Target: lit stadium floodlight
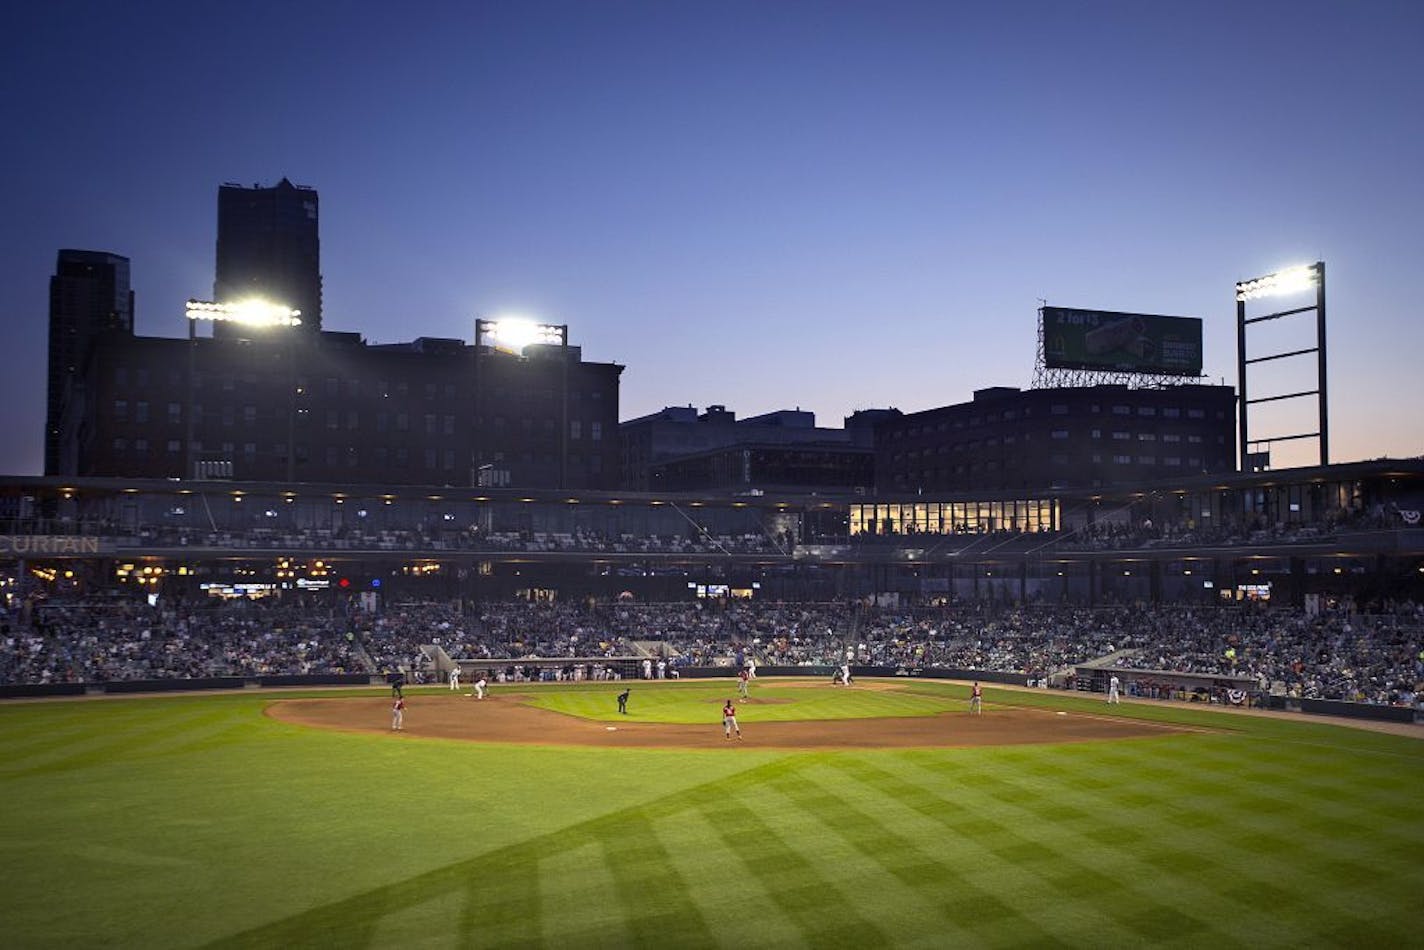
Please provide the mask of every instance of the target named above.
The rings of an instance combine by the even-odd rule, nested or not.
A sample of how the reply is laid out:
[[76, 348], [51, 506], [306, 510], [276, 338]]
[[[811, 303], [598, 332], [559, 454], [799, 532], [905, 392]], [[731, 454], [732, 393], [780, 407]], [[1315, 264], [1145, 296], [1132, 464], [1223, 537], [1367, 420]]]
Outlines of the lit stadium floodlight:
[[1263, 297], [1283, 295], [1315, 288], [1320, 283], [1318, 265], [1302, 265], [1288, 268], [1266, 276], [1236, 283], [1236, 299], [1242, 302]]
[[476, 330], [476, 344], [492, 345], [498, 348], [520, 354], [525, 348], [532, 345], [543, 345], [562, 346], [567, 344], [567, 326], [544, 324], [520, 318], [501, 318], [494, 320], [478, 320]]
[[214, 302], [189, 299], [186, 306], [186, 316], [191, 321], [232, 322], [254, 327], [275, 326], [299, 326], [302, 322], [300, 318], [301, 311], [289, 308], [285, 305], [256, 298], [233, 302]]

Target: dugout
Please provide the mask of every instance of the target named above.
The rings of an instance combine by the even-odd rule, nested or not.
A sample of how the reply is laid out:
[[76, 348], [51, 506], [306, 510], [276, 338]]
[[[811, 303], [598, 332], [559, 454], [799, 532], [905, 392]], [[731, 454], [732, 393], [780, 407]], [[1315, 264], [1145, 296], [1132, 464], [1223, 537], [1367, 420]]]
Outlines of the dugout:
[[1075, 688], [1080, 691], [1106, 693], [1112, 675], [1119, 676], [1123, 696], [1130, 698], [1213, 702], [1238, 706], [1259, 705], [1259, 684], [1254, 678], [1242, 675], [1193, 673], [1163, 670], [1150, 670], [1080, 665], [1075, 668]]

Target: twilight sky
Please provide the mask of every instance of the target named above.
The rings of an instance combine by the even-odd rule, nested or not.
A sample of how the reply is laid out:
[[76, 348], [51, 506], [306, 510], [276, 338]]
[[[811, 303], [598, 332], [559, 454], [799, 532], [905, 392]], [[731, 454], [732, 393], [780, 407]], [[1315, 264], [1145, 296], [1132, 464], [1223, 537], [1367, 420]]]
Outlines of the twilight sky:
[[[218, 184], [273, 184], [283, 176], [320, 190], [326, 329], [358, 331], [375, 343], [438, 335], [471, 339], [475, 317], [517, 314], [567, 325], [586, 359], [623, 363], [622, 419], [672, 405], [724, 403], [741, 416], [801, 406], [832, 427], [853, 410], [891, 405], [909, 412], [966, 400], [977, 387], [1032, 383], [1038, 303], [1203, 317], [1207, 375], [1235, 384], [1234, 281], [1321, 259], [1328, 271], [1332, 460], [1424, 455], [1424, 332], [1418, 315], [1424, 244], [1424, 4], [1417, 2], [971, 3], [631, 2], [108, 4], [61, 1], [16, 5], [0, 38], [1, 303], [8, 353], [0, 384], [0, 475], [41, 472], [48, 283], [59, 247], [112, 251], [131, 258], [140, 335], [184, 336], [183, 300], [212, 295]], [[1253, 435], [1313, 431], [1313, 404], [1301, 399], [1253, 416]], [[1251, 380], [1259, 394], [1313, 388], [1310, 361], [1290, 360]], [[1303, 319], [1252, 336], [1253, 355], [1311, 345], [1313, 323]]]

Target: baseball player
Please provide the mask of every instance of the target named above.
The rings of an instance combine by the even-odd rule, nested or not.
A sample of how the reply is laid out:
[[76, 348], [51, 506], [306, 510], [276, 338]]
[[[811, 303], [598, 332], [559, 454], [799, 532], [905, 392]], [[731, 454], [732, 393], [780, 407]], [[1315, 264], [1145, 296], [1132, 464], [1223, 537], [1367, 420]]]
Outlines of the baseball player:
[[626, 687], [625, 690], [617, 696], [618, 712], [625, 715], [627, 714], [627, 703], [631, 689]]
[[1120, 681], [1118, 676], [1114, 673], [1109, 680], [1107, 703], [1111, 704], [1120, 704]]
[[483, 673], [479, 673], [475, 682], [474, 686], [476, 698], [481, 700], [485, 698], [485, 693], [487, 685], [486, 677]]
[[392, 709], [392, 731], [403, 731], [403, 711], [405, 707], [405, 701], [403, 697], [397, 696], [393, 702]]
[[840, 669], [841, 684], [848, 687], [852, 685], [852, 681], [851, 672], [849, 664], [843, 664]]
[[736, 715], [736, 708], [733, 700], [729, 698], [724, 705], [722, 713], [725, 738], [731, 741], [734, 730], [737, 739], [741, 740], [742, 736]]
[[738, 674], [738, 688], [741, 701], [745, 702], [749, 697], [749, 673], [748, 669], [744, 667]]
[[451, 667], [449, 674], [449, 689], [453, 691], [458, 691], [461, 672], [461, 668], [457, 663]]
[[972, 714], [982, 714], [982, 688], [976, 680], [972, 687], [969, 706], [969, 712]]

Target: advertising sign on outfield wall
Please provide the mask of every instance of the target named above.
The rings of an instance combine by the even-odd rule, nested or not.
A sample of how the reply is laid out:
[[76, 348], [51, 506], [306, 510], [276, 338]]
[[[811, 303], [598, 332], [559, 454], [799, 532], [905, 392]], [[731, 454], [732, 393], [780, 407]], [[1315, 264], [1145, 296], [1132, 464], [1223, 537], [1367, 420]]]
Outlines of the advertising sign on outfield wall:
[[1200, 376], [1202, 364], [1202, 319], [1045, 306], [1042, 310], [1045, 366], [1051, 369], [1092, 370], [1187, 376]]

